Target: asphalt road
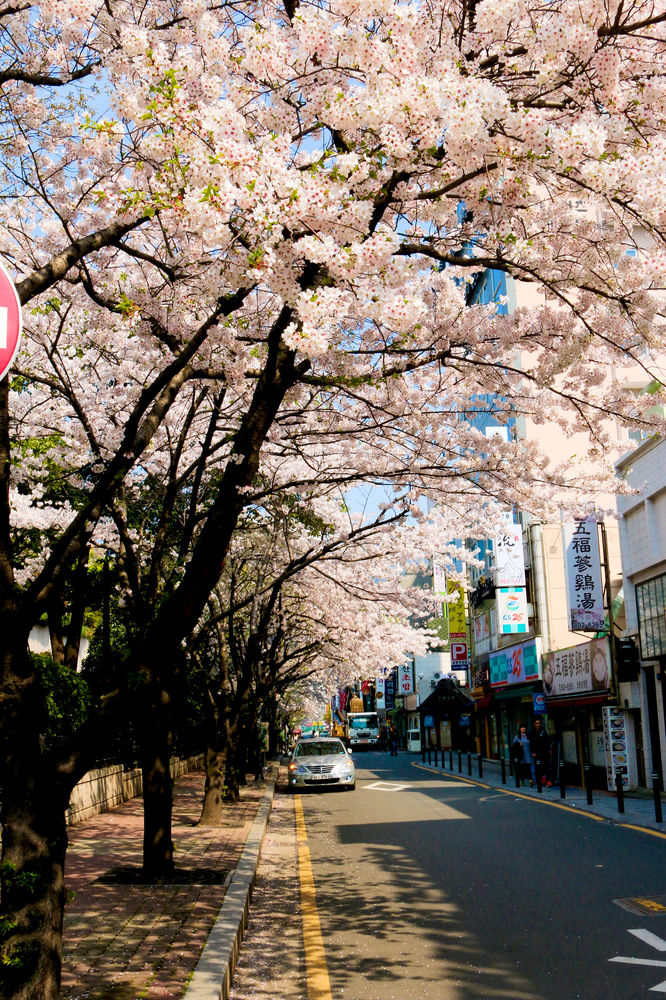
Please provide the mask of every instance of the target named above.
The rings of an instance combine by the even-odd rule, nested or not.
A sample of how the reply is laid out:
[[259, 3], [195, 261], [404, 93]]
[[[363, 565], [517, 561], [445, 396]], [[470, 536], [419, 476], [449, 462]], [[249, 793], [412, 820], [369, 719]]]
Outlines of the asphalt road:
[[[502, 791], [483, 789], [448, 776], [441, 778], [413, 765], [419, 760], [407, 755], [356, 754], [357, 786], [355, 793], [321, 792], [301, 794], [332, 999], [351, 1000], [631, 1000], [666, 994], [666, 914], [639, 914], [614, 901], [636, 898], [666, 898], [666, 841]], [[303, 959], [295, 935], [290, 948], [249, 996], [305, 996], [304, 983], [283, 991], [279, 961], [288, 961], [292, 978]], [[610, 962], [617, 955], [651, 964]], [[285, 794], [277, 815], [290, 815]], [[257, 915], [263, 927], [270, 925], [270, 912]], [[295, 850], [285, 843], [286, 856], [293, 861]]]

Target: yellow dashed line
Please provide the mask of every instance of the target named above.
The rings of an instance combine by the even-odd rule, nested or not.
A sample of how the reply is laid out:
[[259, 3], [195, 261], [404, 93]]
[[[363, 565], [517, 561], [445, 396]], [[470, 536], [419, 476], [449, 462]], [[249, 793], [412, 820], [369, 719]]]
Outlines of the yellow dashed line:
[[294, 797], [294, 803], [299, 870], [301, 911], [306, 968], [308, 1000], [332, 1000], [329, 978], [321, 929], [316, 900], [315, 888], [302, 803], [299, 797]]

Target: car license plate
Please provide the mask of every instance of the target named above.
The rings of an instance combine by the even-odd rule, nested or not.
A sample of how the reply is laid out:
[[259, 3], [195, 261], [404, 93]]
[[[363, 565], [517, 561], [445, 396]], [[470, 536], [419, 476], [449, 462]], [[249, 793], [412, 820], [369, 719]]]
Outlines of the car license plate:
[[331, 776], [327, 775], [311, 775], [309, 780], [318, 781], [326, 780]]

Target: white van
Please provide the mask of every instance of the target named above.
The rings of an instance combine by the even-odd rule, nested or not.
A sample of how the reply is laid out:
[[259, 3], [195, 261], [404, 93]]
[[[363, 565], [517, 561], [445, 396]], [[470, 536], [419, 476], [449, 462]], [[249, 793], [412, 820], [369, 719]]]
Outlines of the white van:
[[407, 731], [407, 750], [411, 752], [421, 752], [421, 734], [419, 729], [411, 729]]

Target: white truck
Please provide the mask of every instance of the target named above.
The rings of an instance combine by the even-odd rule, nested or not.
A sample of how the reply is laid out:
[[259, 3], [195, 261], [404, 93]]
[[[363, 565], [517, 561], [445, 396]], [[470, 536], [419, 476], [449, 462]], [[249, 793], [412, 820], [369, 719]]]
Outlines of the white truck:
[[345, 726], [345, 736], [352, 751], [362, 749], [379, 749], [379, 718], [377, 712], [351, 712], [347, 714]]

